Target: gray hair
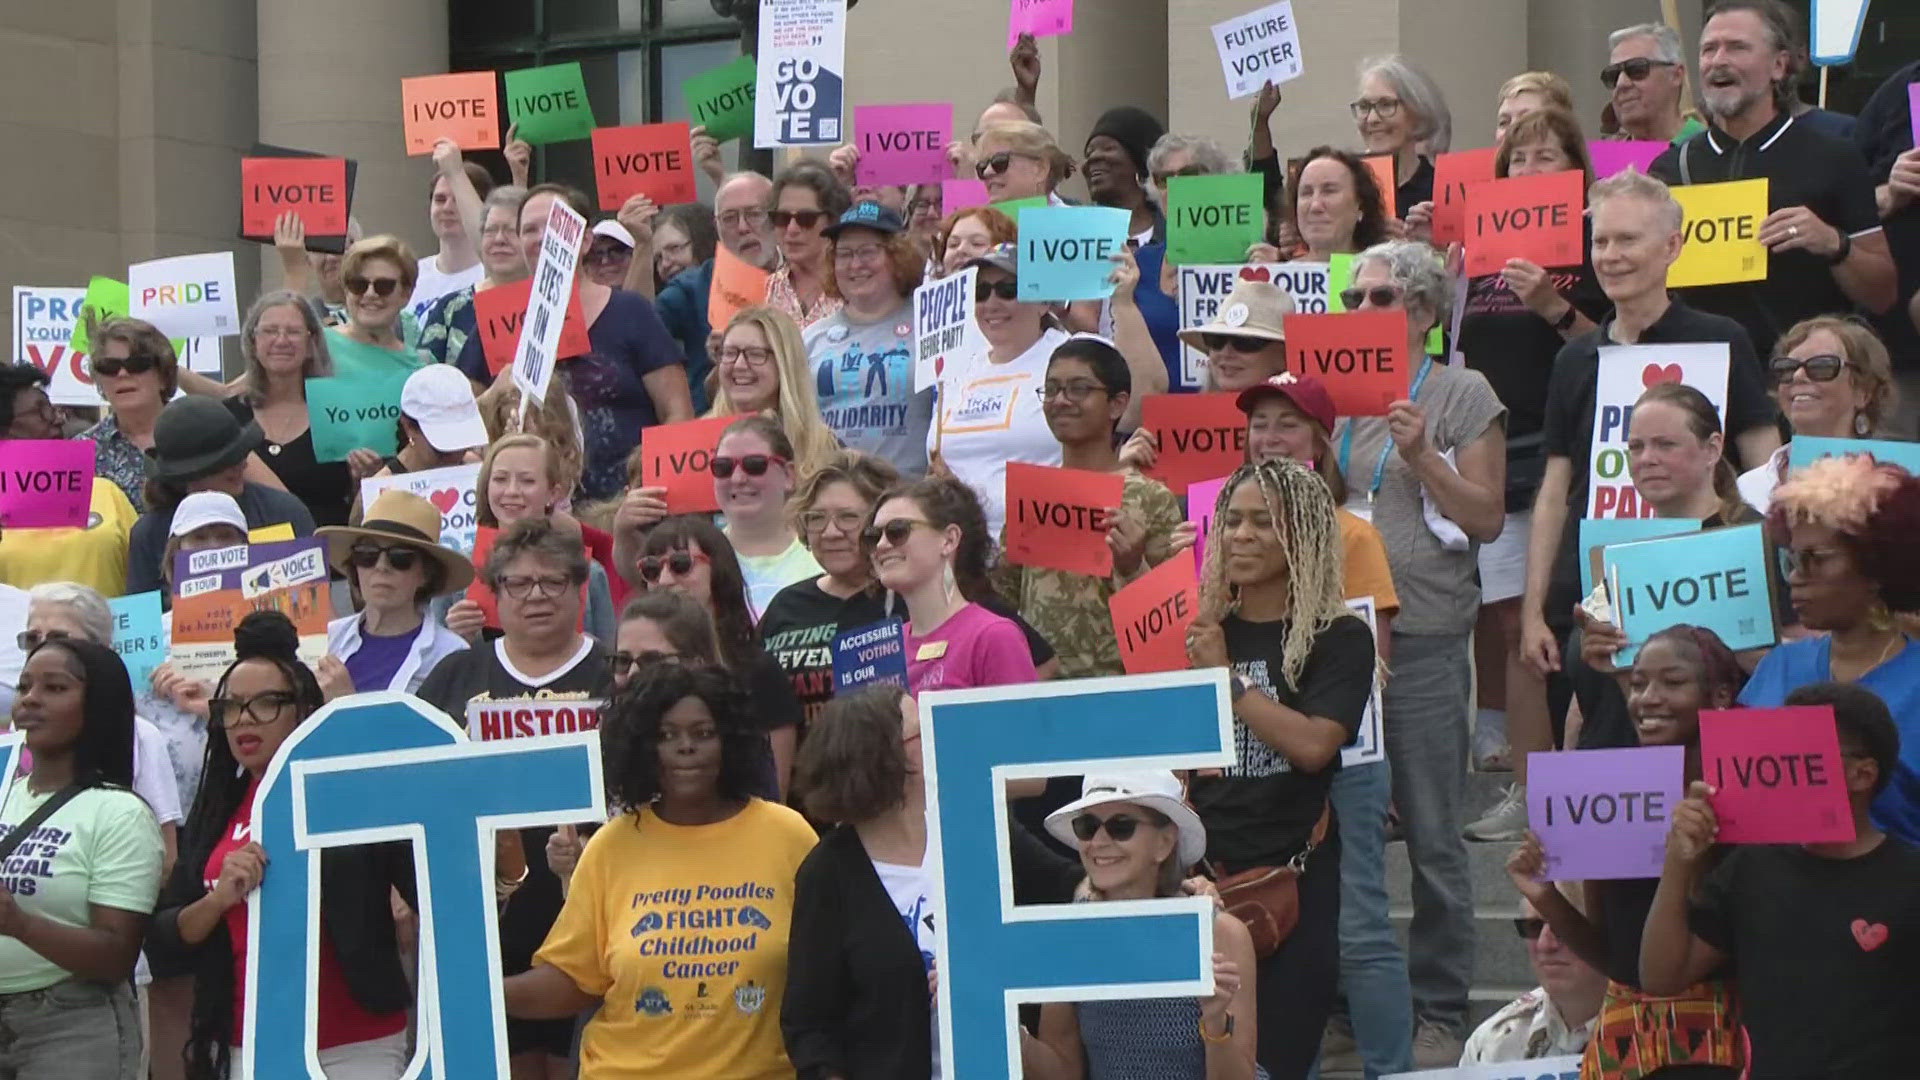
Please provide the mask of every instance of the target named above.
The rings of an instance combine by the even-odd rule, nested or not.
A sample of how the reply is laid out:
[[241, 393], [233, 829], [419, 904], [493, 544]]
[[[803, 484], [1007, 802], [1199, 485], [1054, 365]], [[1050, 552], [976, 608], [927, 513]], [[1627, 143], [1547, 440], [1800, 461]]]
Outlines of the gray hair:
[[88, 640], [103, 646], [112, 646], [114, 620], [108, 601], [96, 590], [85, 585], [71, 582], [49, 582], [34, 586], [28, 591], [30, 605], [57, 605], [69, 609], [78, 620]]
[[1684, 211], [1666, 183], [1630, 166], [1620, 172], [1591, 184], [1588, 195], [1588, 207], [1593, 209], [1602, 201], [1615, 198], [1635, 198], [1651, 204], [1658, 212], [1668, 232], [1681, 232], [1684, 222]]
[[305, 378], [326, 377], [332, 375], [332, 366], [321, 322], [310, 301], [295, 291], [282, 289], [262, 294], [249, 309], [242, 326], [240, 344], [247, 386], [245, 399], [256, 408], [264, 404], [267, 375], [259, 359], [254, 339], [259, 321], [267, 311], [277, 307], [290, 306], [299, 311], [308, 338], [308, 355], [302, 371]]
[[1429, 154], [1435, 155], [1449, 151], [1451, 139], [1451, 112], [1438, 85], [1427, 73], [1404, 56], [1393, 54], [1365, 59], [1359, 67], [1359, 77], [1363, 80], [1370, 76], [1376, 76], [1387, 82], [1414, 118], [1413, 133], [1415, 138], [1424, 144]]
[[1652, 38], [1655, 47], [1654, 58], [1664, 62], [1679, 65], [1683, 64], [1682, 45], [1678, 32], [1666, 24], [1654, 22], [1634, 25], [1614, 31], [1608, 37], [1609, 52], [1626, 42], [1641, 37]]
[[1370, 261], [1385, 264], [1392, 282], [1402, 289], [1406, 307], [1418, 304], [1430, 311], [1436, 322], [1452, 309], [1452, 283], [1439, 254], [1429, 244], [1408, 240], [1389, 240], [1365, 249], [1353, 258], [1353, 274], [1357, 277], [1361, 267]]
[[1162, 135], [1149, 150], [1146, 164], [1150, 173], [1157, 172], [1169, 156], [1184, 151], [1190, 155], [1192, 163], [1203, 170], [1205, 175], [1216, 175], [1235, 171], [1227, 152], [1215, 141], [1206, 137], [1183, 135], [1169, 132]]
[[513, 214], [517, 221], [521, 209], [528, 196], [528, 189], [517, 185], [507, 184], [494, 187], [485, 198], [483, 206], [483, 226], [486, 213], [495, 209], [505, 210]]

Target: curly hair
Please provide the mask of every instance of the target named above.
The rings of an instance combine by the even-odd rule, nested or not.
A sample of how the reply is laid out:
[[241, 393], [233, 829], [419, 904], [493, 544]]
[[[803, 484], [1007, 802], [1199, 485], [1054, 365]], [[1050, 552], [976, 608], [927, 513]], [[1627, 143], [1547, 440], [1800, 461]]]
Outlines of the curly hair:
[[961, 595], [971, 603], [998, 596], [988, 574], [993, 544], [979, 498], [969, 485], [950, 476], [929, 476], [922, 479], [893, 487], [873, 503], [866, 524], [871, 527], [880, 508], [896, 498], [912, 501], [936, 530], [959, 527], [961, 534], [952, 563], [953, 578]]
[[794, 788], [802, 797], [808, 813], [817, 821], [856, 824], [901, 806], [909, 769], [902, 737], [901, 699], [906, 691], [894, 685], [873, 685], [830, 700], [809, 729], [794, 766]]
[[745, 801], [759, 789], [767, 752], [765, 735], [749, 713], [747, 695], [735, 677], [718, 665], [696, 662], [651, 665], [637, 672], [625, 688], [617, 691], [602, 712], [601, 737], [606, 792], [611, 802], [635, 811], [653, 802], [660, 794], [661, 721], [668, 710], [691, 697], [700, 700], [710, 712], [721, 739], [721, 763], [717, 786], [721, 797]]
[[822, 461], [817, 467], [804, 475], [789, 501], [789, 513], [796, 519], [816, 502], [825, 488], [834, 483], [847, 483], [871, 506], [877, 503], [881, 496], [900, 483], [900, 474], [891, 463], [882, 458], [853, 450], [839, 450]]
[[[879, 239], [887, 259], [890, 279], [896, 292], [903, 298], [909, 298], [924, 280], [926, 256], [909, 232], [903, 231], [889, 235], [881, 235]], [[831, 254], [826, 258], [823, 289], [828, 296], [845, 299], [839, 288], [835, 270], [836, 260], [831, 252], [837, 252], [838, 243], [847, 237], [842, 234], [829, 241]]]
[[1361, 218], [1354, 231], [1351, 245], [1357, 250], [1365, 250], [1388, 239], [1391, 217], [1386, 210], [1385, 197], [1371, 169], [1353, 153], [1322, 144], [1311, 149], [1301, 158], [1289, 163], [1288, 197], [1279, 198], [1279, 215], [1269, 215], [1267, 241], [1277, 243], [1277, 224], [1283, 221], [1297, 232], [1299, 178], [1309, 164], [1322, 158], [1336, 161], [1348, 172]]
[[1910, 615], [1920, 612], [1920, 564], [1909, 546], [1920, 533], [1920, 480], [1899, 466], [1877, 462], [1867, 454], [1820, 459], [1794, 472], [1775, 489], [1768, 517], [1769, 533], [1777, 543], [1785, 543], [1793, 524], [1811, 524], [1833, 529], [1861, 574], [1879, 586], [1881, 599], [1892, 612]]

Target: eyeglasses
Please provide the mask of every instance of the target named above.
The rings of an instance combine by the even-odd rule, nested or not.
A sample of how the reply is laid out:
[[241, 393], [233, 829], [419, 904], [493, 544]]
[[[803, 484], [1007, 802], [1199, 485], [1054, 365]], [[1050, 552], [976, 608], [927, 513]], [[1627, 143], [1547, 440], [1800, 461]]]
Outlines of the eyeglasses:
[[1228, 334], [1206, 334], [1201, 337], [1207, 351], [1214, 352], [1229, 350], [1242, 354], [1253, 354], [1277, 343], [1267, 339]]
[[154, 369], [159, 363], [158, 358], [148, 355], [134, 354], [124, 358], [108, 357], [92, 357], [90, 363], [91, 372], [98, 376], [117, 376], [124, 372], [131, 375], [143, 374]]
[[1155, 172], [1151, 174], [1151, 179], [1154, 183], [1164, 185], [1173, 177], [1187, 177], [1211, 175], [1205, 166], [1196, 163], [1187, 165], [1177, 170]]
[[744, 347], [724, 346], [718, 351], [721, 364], [744, 363], [751, 367], [764, 368], [772, 363], [775, 355], [773, 349], [761, 347]]
[[633, 254], [632, 249], [617, 245], [597, 246], [589, 250], [582, 258], [587, 265], [616, 265], [630, 262]]
[[1023, 158], [1036, 161], [1040, 160], [1037, 156], [1017, 151], [1001, 151], [977, 162], [974, 167], [977, 178], [982, 179], [1006, 172], [1015, 158]]
[[1350, 103], [1350, 110], [1356, 120], [1364, 118], [1370, 112], [1382, 120], [1394, 118], [1401, 106], [1401, 101], [1396, 98], [1387, 98], [1371, 99], [1363, 98]]
[[1546, 925], [1546, 921], [1539, 917], [1515, 917], [1513, 922], [1517, 935], [1528, 941], [1538, 940]]
[[287, 710], [297, 705], [298, 699], [294, 694], [282, 691], [269, 691], [248, 699], [232, 698], [214, 698], [209, 703], [209, 716], [211, 723], [229, 729], [271, 724], [279, 721]]
[[401, 545], [381, 545], [370, 543], [360, 543], [352, 546], [349, 553], [352, 564], [359, 569], [373, 569], [384, 557], [389, 568], [398, 572], [411, 571], [424, 556], [417, 548]]
[[737, 468], [751, 478], [765, 475], [770, 467], [777, 465], [785, 466], [788, 460], [778, 455], [756, 454], [749, 454], [736, 458], [731, 456], [717, 455], [712, 457], [710, 463], [710, 471], [715, 478], [724, 480], [730, 478]]
[[1655, 67], [1670, 67], [1677, 66], [1672, 62], [1642, 57], [1638, 57], [1608, 65], [1601, 70], [1600, 77], [1603, 86], [1610, 90], [1614, 89], [1623, 72], [1630, 81], [1637, 82], [1644, 80]]
[[885, 255], [886, 249], [878, 244], [866, 244], [853, 247], [847, 247], [835, 244], [834, 259], [836, 263], [847, 264], [878, 261]]
[[932, 200], [914, 199], [907, 204], [907, 215], [910, 219], [924, 215], [935, 217], [941, 216], [942, 202], [938, 200]]
[[1840, 557], [1843, 553], [1840, 549], [1831, 547], [1817, 547], [1802, 549], [1794, 549], [1790, 547], [1779, 547], [1777, 551], [1778, 565], [1783, 577], [1789, 577], [1798, 572], [1804, 571], [1809, 574], [1816, 572], [1819, 566], [1832, 559]]
[[816, 510], [800, 513], [798, 520], [804, 532], [811, 534], [824, 532], [828, 524], [832, 524], [843, 535], [852, 536], [858, 533], [867, 515], [861, 512], [846, 510], [832, 512]]
[[660, 663], [679, 661], [678, 655], [654, 650], [650, 650], [635, 654], [623, 652], [614, 652], [608, 656], [607, 661], [610, 673], [616, 677], [622, 676], [630, 671]]
[[796, 211], [776, 210], [768, 212], [767, 217], [777, 229], [786, 229], [790, 223], [798, 223], [803, 230], [815, 229], [828, 216], [825, 212], [816, 210]]
[[346, 290], [355, 295], [364, 295], [370, 287], [377, 297], [385, 298], [393, 294], [400, 285], [400, 280], [393, 278], [378, 278], [370, 279], [363, 276], [355, 275], [343, 278], [343, 283]]
[[57, 630], [45, 633], [35, 630], [23, 630], [16, 635], [16, 642], [19, 650], [24, 653], [29, 653], [48, 640], [69, 640], [72, 636], [65, 632]]
[[766, 224], [771, 213], [764, 209], [746, 209], [744, 210], [729, 210], [716, 213], [715, 218], [718, 225], [724, 228], [738, 228], [744, 226], [748, 228], [757, 229]]
[[516, 600], [528, 600], [537, 591], [540, 597], [550, 599], [562, 595], [573, 582], [566, 576], [530, 576], [500, 577], [497, 582], [497, 592]]
[[1339, 295], [1343, 306], [1350, 311], [1357, 310], [1364, 306], [1370, 306], [1376, 308], [1388, 308], [1398, 302], [1403, 294], [1399, 288], [1385, 285], [1368, 288], [1344, 288]]
[[975, 293], [976, 303], [983, 303], [996, 296], [1003, 300], [1012, 301], [1016, 299], [1018, 294], [1017, 282], [1012, 280], [992, 281], [978, 280], [976, 284]]
[[1804, 370], [1808, 379], [1815, 382], [1829, 382], [1837, 379], [1842, 370], [1854, 367], [1853, 362], [1838, 355], [1824, 354], [1801, 359], [1788, 356], [1775, 357], [1770, 363], [1769, 370], [1775, 384], [1785, 384], [1791, 382], [1797, 373]]
[[685, 549], [677, 549], [664, 556], [643, 556], [638, 561], [638, 568], [645, 582], [654, 583], [659, 579], [664, 571], [669, 571], [677, 578], [683, 578], [689, 575], [696, 564], [707, 565], [711, 561], [704, 553]]
[[295, 340], [307, 337], [309, 332], [304, 326], [292, 327], [270, 326], [263, 326], [255, 328], [254, 337], [262, 339], [284, 339]]
[[883, 537], [891, 547], [899, 547], [906, 542], [915, 528], [923, 527], [931, 530], [935, 527], [929, 522], [919, 519], [895, 518], [882, 525], [869, 526], [861, 531], [862, 546], [870, 550], [877, 548]]
[[1084, 380], [1077, 380], [1069, 383], [1046, 382], [1034, 391], [1044, 403], [1060, 396], [1071, 403], [1079, 404], [1096, 391], [1104, 391], [1104, 387], [1095, 382]]
[[1091, 842], [1104, 827], [1108, 835], [1116, 842], [1126, 842], [1132, 838], [1141, 824], [1140, 819], [1127, 814], [1118, 814], [1103, 820], [1090, 813], [1076, 816], [1071, 823], [1073, 833], [1081, 842]]

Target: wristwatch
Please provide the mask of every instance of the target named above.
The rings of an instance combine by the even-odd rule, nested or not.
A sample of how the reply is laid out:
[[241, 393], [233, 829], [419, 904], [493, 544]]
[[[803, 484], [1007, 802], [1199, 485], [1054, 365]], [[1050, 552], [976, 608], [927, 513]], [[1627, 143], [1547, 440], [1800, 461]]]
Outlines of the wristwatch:
[[1842, 263], [1850, 256], [1852, 245], [1851, 236], [1843, 231], [1835, 229], [1840, 241], [1836, 253], [1828, 258], [1829, 266], [1836, 266]]
[[1245, 679], [1236, 673], [1230, 676], [1231, 702], [1236, 705], [1251, 688]]
[[1552, 323], [1552, 327], [1555, 331], [1563, 333], [1571, 329], [1574, 325], [1579, 313], [1577, 308], [1569, 301], [1567, 309], [1562, 315]]

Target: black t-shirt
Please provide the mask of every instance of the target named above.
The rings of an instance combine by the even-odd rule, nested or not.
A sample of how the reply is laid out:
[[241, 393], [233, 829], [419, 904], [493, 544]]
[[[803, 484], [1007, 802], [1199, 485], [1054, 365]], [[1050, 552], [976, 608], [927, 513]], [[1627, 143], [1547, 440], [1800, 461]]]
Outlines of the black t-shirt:
[[[1567, 516], [1545, 605], [1545, 619], [1551, 627], [1564, 628], [1572, 623], [1571, 608], [1579, 599], [1578, 520], [1586, 515], [1600, 347], [1616, 344], [1611, 338], [1612, 318], [1593, 330], [1565, 343], [1556, 356], [1548, 387], [1543, 432], [1546, 455], [1568, 457], [1571, 467]], [[1698, 311], [1675, 299], [1664, 314], [1643, 332], [1638, 344], [1728, 342], [1730, 355], [1726, 426], [1730, 445], [1740, 434], [1774, 424], [1775, 406], [1765, 387], [1760, 362], [1747, 333], [1731, 319]], [[1751, 467], [1759, 462], [1740, 462], [1741, 467]]]
[[1403, 221], [1414, 204], [1432, 201], [1435, 178], [1435, 167], [1427, 157], [1419, 157], [1417, 165], [1412, 175], [1397, 183], [1395, 215]]
[[[1233, 873], [1252, 866], [1279, 866], [1302, 849], [1325, 806], [1332, 779], [1340, 764], [1338, 754], [1318, 773], [1301, 772], [1236, 718], [1234, 725], [1237, 762], [1224, 776], [1195, 778], [1188, 794], [1208, 829], [1208, 857]], [[1357, 731], [1372, 692], [1375, 658], [1373, 634], [1362, 620], [1348, 615], [1335, 620], [1314, 642], [1296, 687], [1282, 679], [1282, 649], [1289, 624], [1287, 620], [1254, 623], [1232, 615], [1221, 621], [1234, 671], [1249, 683], [1249, 692], [1261, 692], [1295, 711], [1341, 724], [1350, 740]]]
[[[295, 439], [283, 444], [263, 441], [257, 453], [289, 492], [308, 506], [317, 527], [346, 525], [355, 488], [346, 462], [319, 463], [316, 459], [310, 428]], [[225, 406], [243, 425], [254, 420], [254, 410], [243, 398], [232, 397], [224, 399]]]
[[[1868, 167], [1870, 180], [1876, 185], [1887, 183], [1895, 159], [1915, 146], [1907, 86], [1920, 80], [1920, 59], [1897, 70], [1880, 86], [1859, 112], [1853, 138]], [[1915, 200], [1881, 222], [1896, 265], [1899, 304], [1873, 321], [1895, 357], [1920, 357], [1920, 336], [1908, 315], [1906, 301], [1920, 290], [1920, 200]]]
[[[1840, 233], [1856, 237], [1881, 228], [1867, 164], [1853, 142], [1817, 131], [1815, 126], [1783, 114], [1743, 142], [1713, 127], [1669, 149], [1650, 165], [1648, 172], [1673, 186], [1765, 177], [1769, 181], [1768, 212], [1802, 205]], [[1762, 355], [1770, 356], [1777, 338], [1794, 324], [1813, 315], [1849, 313], [1856, 307], [1836, 281], [1825, 257], [1804, 250], [1770, 253], [1766, 280], [1685, 289], [1688, 302], [1702, 309], [1739, 320]]]
[[[1462, 318], [1458, 346], [1469, 368], [1482, 372], [1508, 411], [1507, 434], [1509, 442], [1541, 432], [1554, 360], [1567, 340], [1549, 322], [1526, 306], [1498, 273], [1470, 279]], [[1583, 250], [1590, 254], [1580, 267], [1549, 269], [1556, 291], [1596, 324], [1611, 312], [1611, 304], [1597, 283], [1590, 261], [1591, 220]]]
[[1823, 858], [1793, 846], [1747, 846], [1733, 849], [1705, 879], [1690, 913], [1691, 932], [1731, 958], [1750, 1042], [1752, 1080], [1881, 1080], [1914, 1075], [1920, 1052], [1920, 851], [1889, 835], [1873, 851], [1849, 860]]

